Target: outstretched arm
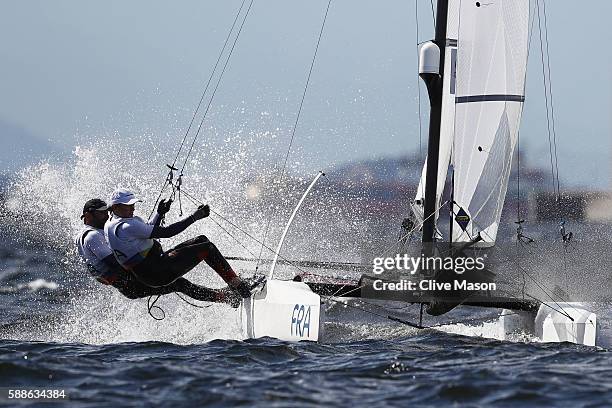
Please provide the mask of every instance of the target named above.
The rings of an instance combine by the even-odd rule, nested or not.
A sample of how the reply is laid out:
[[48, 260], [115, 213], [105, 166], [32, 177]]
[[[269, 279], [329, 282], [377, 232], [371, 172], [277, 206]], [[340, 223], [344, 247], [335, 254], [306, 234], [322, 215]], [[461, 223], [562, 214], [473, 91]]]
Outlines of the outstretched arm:
[[151, 233], [150, 238], [154, 239], [159, 238], [168, 238], [177, 235], [185, 230], [188, 226], [192, 224], [196, 221], [193, 216], [189, 216], [189, 217], [167, 226], [155, 225]]
[[202, 205], [190, 216], [182, 220], [168, 226], [155, 225], [151, 233], [150, 238], [154, 239], [157, 238], [168, 238], [177, 235], [185, 230], [189, 226], [198, 220], [207, 217], [210, 213], [210, 209], [208, 205]]

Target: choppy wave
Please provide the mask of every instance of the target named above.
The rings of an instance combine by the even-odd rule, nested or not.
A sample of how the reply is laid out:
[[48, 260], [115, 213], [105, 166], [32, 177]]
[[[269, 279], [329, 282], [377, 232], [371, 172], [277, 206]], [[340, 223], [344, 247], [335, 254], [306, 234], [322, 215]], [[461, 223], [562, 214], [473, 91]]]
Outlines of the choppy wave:
[[44, 279], [37, 279], [30, 282], [24, 284], [20, 284], [13, 286], [8, 285], [0, 287], [0, 293], [9, 293], [18, 292], [23, 290], [27, 290], [31, 292], [36, 292], [40, 290], [55, 290], [59, 288], [59, 284], [55, 282], [51, 282]]
[[612, 395], [610, 381], [612, 362], [610, 353], [591, 348], [564, 344], [518, 344], [476, 339], [436, 332], [427, 332], [412, 336], [387, 340], [365, 340], [336, 344], [288, 343], [267, 339], [245, 341], [215, 340], [202, 345], [183, 346], [160, 342], [150, 342], [95, 345], [0, 341], [0, 382], [9, 385], [26, 384], [30, 387], [65, 389], [70, 398], [70, 405], [77, 407], [95, 404], [189, 406], [193, 405], [304, 406], [448, 406], [607, 406]]

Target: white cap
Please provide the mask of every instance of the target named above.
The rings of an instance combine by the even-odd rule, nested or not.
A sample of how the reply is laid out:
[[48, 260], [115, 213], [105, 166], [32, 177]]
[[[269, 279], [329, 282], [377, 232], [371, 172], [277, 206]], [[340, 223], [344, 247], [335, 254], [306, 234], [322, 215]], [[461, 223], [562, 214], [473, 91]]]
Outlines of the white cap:
[[121, 188], [114, 191], [111, 195], [110, 201], [110, 205], [122, 204], [127, 205], [132, 205], [138, 202], [142, 202], [142, 200], [136, 198], [135, 194], [130, 191], [126, 189]]

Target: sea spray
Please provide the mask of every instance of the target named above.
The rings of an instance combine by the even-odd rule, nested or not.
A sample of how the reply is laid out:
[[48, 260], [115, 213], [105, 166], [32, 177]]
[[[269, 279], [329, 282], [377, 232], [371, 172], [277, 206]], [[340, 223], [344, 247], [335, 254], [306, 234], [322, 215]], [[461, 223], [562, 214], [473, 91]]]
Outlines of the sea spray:
[[[92, 197], [107, 198], [116, 186], [131, 188], [144, 202], [137, 205], [136, 214], [146, 217], [151, 210], [168, 171], [164, 164], [170, 162], [169, 147], [157, 148], [149, 135], [130, 137], [115, 133], [75, 147], [72, 156], [63, 162], [44, 161], [21, 170], [11, 182], [5, 206], [6, 215], [3, 226], [17, 232], [16, 240], [28, 241], [37, 249], [46, 248], [61, 266], [54, 280], [63, 288], [70, 290], [70, 301], [60, 316], [46, 321], [28, 333], [23, 333], [23, 338], [92, 343], [157, 340], [181, 343], [199, 342], [217, 338], [241, 338], [237, 312], [224, 305], [215, 305], [203, 309], [187, 305], [175, 295], [163, 296], [158, 303], [164, 310], [167, 318], [157, 322], [147, 314], [146, 299], [128, 300], [111, 288], [101, 286], [89, 277], [74, 250], [73, 238], [82, 228], [81, 214], [83, 202]], [[162, 241], [166, 249], [190, 237], [205, 233], [226, 255], [250, 257], [271, 258], [272, 252], [261, 246], [266, 225], [270, 224], [265, 246], [274, 247], [286, 220], [310, 178], [299, 175], [300, 166], [293, 163], [283, 184], [278, 183], [278, 169], [270, 165], [273, 149], [267, 146], [279, 135], [268, 131], [258, 134], [246, 132], [228, 136], [221, 143], [204, 140], [193, 152], [186, 164], [183, 189], [190, 195], [210, 204], [223, 218], [212, 216], [221, 226], [209, 219], [195, 224], [179, 236]], [[361, 248], [376, 239], [365, 231], [374, 229], [366, 219], [374, 210], [359, 196], [353, 198], [352, 206], [343, 206], [347, 198], [328, 183], [314, 192], [296, 219], [296, 226], [289, 234], [283, 257], [294, 259], [355, 261], [365, 251]], [[223, 287], [223, 282], [203, 263], [185, 277], [211, 287]], [[255, 263], [233, 262], [234, 267], [245, 277], [255, 273]], [[302, 271], [289, 266], [278, 267], [279, 277], [289, 278]], [[195, 209], [195, 205], [184, 194], [181, 203], [184, 216]], [[166, 222], [171, 222], [179, 218], [179, 202], [175, 202]], [[315, 271], [337, 275], [338, 271]], [[265, 272], [265, 262], [258, 269]]]

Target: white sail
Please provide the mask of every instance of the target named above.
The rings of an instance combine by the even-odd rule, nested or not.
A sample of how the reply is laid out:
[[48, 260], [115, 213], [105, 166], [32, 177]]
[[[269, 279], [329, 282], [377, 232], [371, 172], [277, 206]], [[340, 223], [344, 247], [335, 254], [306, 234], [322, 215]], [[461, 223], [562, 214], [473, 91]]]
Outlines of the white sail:
[[[457, 40], [459, 17], [459, 10], [460, 0], [450, 0], [449, 5], [447, 25], [447, 38], [445, 52], [444, 77], [440, 137], [439, 160], [438, 167], [436, 201], [436, 208], [440, 207], [442, 197], [450, 161], [453, 142], [455, 107], [456, 77], [455, 72], [457, 56]], [[417, 222], [422, 223], [424, 218], [424, 206], [427, 160], [425, 160], [415, 199], [411, 205], [413, 213], [417, 217]], [[438, 218], [439, 214], [438, 212], [435, 217]], [[436, 235], [440, 236], [439, 231]]]
[[454, 213], [460, 213], [459, 223], [456, 216], [453, 226], [453, 241], [470, 241], [479, 234], [486, 245], [495, 242], [507, 188], [513, 154], [517, 139], [524, 98], [524, 85], [528, 50], [529, 0], [498, 1], [480, 2], [462, 1], [459, 18], [457, 64], [457, 83], [455, 103], [455, 133], [453, 151], [454, 181]]

